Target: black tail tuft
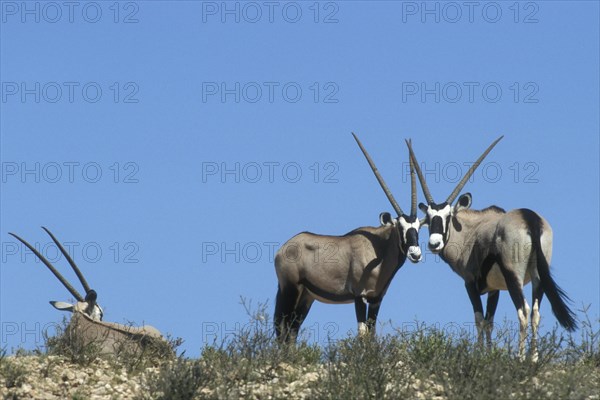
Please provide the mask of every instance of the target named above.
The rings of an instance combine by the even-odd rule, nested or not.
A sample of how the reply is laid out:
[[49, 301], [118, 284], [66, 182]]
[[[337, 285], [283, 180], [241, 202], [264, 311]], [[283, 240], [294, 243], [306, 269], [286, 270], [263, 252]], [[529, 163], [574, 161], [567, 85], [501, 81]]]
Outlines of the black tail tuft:
[[570, 309], [566, 303], [571, 301], [566, 293], [557, 285], [552, 276], [550, 271], [550, 267], [542, 251], [541, 242], [541, 219], [537, 214], [530, 210], [522, 210], [523, 215], [528, 222], [533, 244], [533, 249], [536, 253], [537, 269], [544, 292], [548, 298], [552, 308], [553, 313], [562, 327], [570, 331], [576, 330], [578, 326], [574, 312]]
[[566, 302], [570, 302], [570, 300], [566, 293], [557, 285], [552, 277], [547, 263], [541, 251], [538, 251], [538, 265], [537, 269], [539, 274], [544, 292], [548, 298], [552, 307], [552, 310], [559, 323], [566, 329], [570, 331], [576, 330], [578, 326], [575, 315], [571, 309], [567, 306]]

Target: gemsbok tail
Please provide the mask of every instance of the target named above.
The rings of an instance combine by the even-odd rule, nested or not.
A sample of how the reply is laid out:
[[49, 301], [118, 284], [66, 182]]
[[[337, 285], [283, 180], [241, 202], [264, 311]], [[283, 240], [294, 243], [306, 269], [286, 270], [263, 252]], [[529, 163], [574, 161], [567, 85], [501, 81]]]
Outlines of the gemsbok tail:
[[566, 303], [570, 301], [568, 295], [557, 285], [552, 276], [550, 271], [550, 267], [546, 258], [542, 251], [541, 240], [541, 226], [542, 222], [540, 216], [530, 210], [521, 210], [527, 211], [526, 220], [530, 221], [529, 226], [532, 238], [533, 249], [536, 253], [537, 269], [544, 292], [548, 298], [552, 308], [553, 313], [562, 327], [569, 331], [573, 331], [577, 329], [577, 321], [573, 312]]

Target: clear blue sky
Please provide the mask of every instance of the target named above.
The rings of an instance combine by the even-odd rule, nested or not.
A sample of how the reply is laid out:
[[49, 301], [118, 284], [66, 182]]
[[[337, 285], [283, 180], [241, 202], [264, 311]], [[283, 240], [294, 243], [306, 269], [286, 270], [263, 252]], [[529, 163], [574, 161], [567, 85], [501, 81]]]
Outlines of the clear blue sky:
[[[184, 340], [187, 354], [196, 356], [214, 331], [221, 336], [248, 322], [239, 296], [273, 305], [277, 283], [270, 252], [302, 230], [339, 235], [361, 226], [377, 224], [380, 211], [392, 211], [349, 132], [357, 132], [403, 207], [409, 209], [409, 189], [403, 168], [407, 160], [404, 138], [411, 137], [420, 160], [424, 163], [434, 197], [445, 199], [458, 177], [495, 137], [506, 135], [464, 190], [473, 193], [473, 207], [534, 208], [554, 227], [553, 275], [579, 308], [591, 303], [590, 317], [599, 319], [599, 10], [597, 2], [482, 2], [471, 10], [460, 3], [410, 2], [236, 3], [182, 1], [96, 2], [66, 6], [2, 1], [1, 30], [1, 259], [0, 278], [1, 346], [33, 348], [41, 343], [39, 330], [61, 320], [62, 314], [49, 306], [48, 300], [67, 300], [72, 296], [7, 233], [15, 232], [40, 246], [50, 258], [56, 258], [56, 250], [39, 226], [46, 226], [73, 249], [73, 256], [97, 292], [107, 320], [145, 322]], [[405, 265], [396, 276], [382, 305], [380, 319], [399, 327], [416, 319], [441, 326], [472, 323], [472, 310], [461, 279], [437, 257], [427, 252], [423, 263]], [[353, 305], [315, 304], [304, 326], [325, 343], [327, 331], [337, 339], [356, 329]], [[516, 322], [516, 313], [507, 293], [503, 291], [496, 319]], [[556, 323], [546, 298], [542, 304], [543, 332]], [[63, 258], [54, 263], [72, 282], [77, 281]]]

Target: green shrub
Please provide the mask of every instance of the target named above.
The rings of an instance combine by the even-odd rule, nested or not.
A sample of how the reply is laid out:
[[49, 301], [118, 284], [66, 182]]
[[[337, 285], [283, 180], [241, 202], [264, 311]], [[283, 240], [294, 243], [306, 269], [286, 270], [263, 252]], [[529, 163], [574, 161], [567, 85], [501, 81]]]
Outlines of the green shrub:
[[46, 352], [49, 355], [55, 355], [64, 357], [71, 362], [83, 366], [87, 366], [92, 364], [98, 357], [101, 351], [101, 343], [86, 343], [83, 335], [79, 334], [77, 330], [69, 328], [69, 322], [67, 318], [63, 317], [61, 325], [57, 327], [57, 331], [55, 336], [49, 336], [44, 331], [44, 337]]
[[7, 353], [6, 349], [0, 349], [0, 375], [4, 383], [4, 387], [8, 389], [20, 387], [25, 382], [27, 375], [27, 371], [25, 367], [20, 364], [16, 357], [7, 357]]
[[205, 381], [205, 374], [198, 360], [191, 360], [180, 357], [173, 362], [165, 363], [161, 366], [157, 376], [149, 377], [146, 391], [137, 397], [141, 400], [188, 400], [193, 398], [196, 394], [198, 389]]

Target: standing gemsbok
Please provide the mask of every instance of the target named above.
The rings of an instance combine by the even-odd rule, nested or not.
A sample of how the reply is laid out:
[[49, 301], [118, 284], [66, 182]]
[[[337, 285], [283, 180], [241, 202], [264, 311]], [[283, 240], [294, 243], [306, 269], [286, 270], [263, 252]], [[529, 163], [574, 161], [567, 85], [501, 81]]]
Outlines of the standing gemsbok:
[[91, 289], [83, 275], [73, 260], [62, 245], [50, 231], [43, 227], [75, 272], [85, 291], [85, 297], [80, 294], [36, 248], [17, 235], [10, 233], [36, 255], [65, 287], [78, 302], [74, 304], [58, 301], [50, 301], [51, 305], [59, 310], [72, 312], [72, 317], [66, 330], [64, 337], [68, 340], [70, 345], [81, 350], [93, 346], [99, 350], [100, 354], [117, 355], [122, 353], [131, 356], [136, 355], [169, 356], [173, 355], [170, 345], [166, 342], [157, 329], [151, 326], [137, 327], [102, 321], [103, 315], [103, 310], [97, 302], [97, 294], [95, 290]]
[[[438, 253], [465, 282], [465, 286], [474, 310], [479, 342], [483, 342], [483, 331], [485, 331], [488, 346], [491, 342], [492, 323], [499, 297], [499, 290], [508, 290], [517, 312], [520, 325], [519, 346], [519, 357], [524, 358], [525, 341], [530, 309], [523, 293], [523, 286], [531, 280], [533, 295], [533, 309], [531, 313], [532, 339], [532, 359], [537, 360], [537, 331], [540, 320], [539, 307], [544, 293], [548, 296], [554, 314], [561, 325], [571, 331], [577, 327], [574, 315], [564, 301], [569, 299], [552, 278], [550, 271], [552, 248], [552, 230], [548, 222], [534, 211], [527, 209], [517, 209], [507, 212], [495, 205], [482, 210], [470, 210], [472, 199], [470, 192], [460, 196], [455, 206], [451, 205], [475, 170], [491, 150], [503, 138], [501, 137], [492, 143], [473, 165], [444, 202], [436, 203], [432, 197], [412, 148], [411, 143], [407, 141], [411, 159], [416, 169], [427, 204], [420, 203], [419, 207], [426, 215], [423, 225], [428, 225], [430, 234], [428, 247], [434, 253]], [[488, 292], [485, 318], [480, 296]]]
[[341, 236], [328, 236], [304, 232], [295, 236], [285, 243], [278, 251], [275, 258], [275, 266], [278, 282], [274, 320], [276, 335], [280, 341], [295, 341], [302, 322], [306, 317], [315, 299], [327, 303], [350, 303], [354, 302], [359, 333], [364, 333], [374, 329], [381, 302], [392, 279], [407, 258], [416, 263], [421, 259], [421, 251], [418, 244], [419, 221], [416, 216], [417, 208], [416, 178], [411, 162], [411, 215], [404, 214], [385, 183], [371, 158], [354, 133], [354, 137], [386, 195], [398, 216], [393, 219], [389, 213], [380, 214], [381, 227], [361, 227]]

